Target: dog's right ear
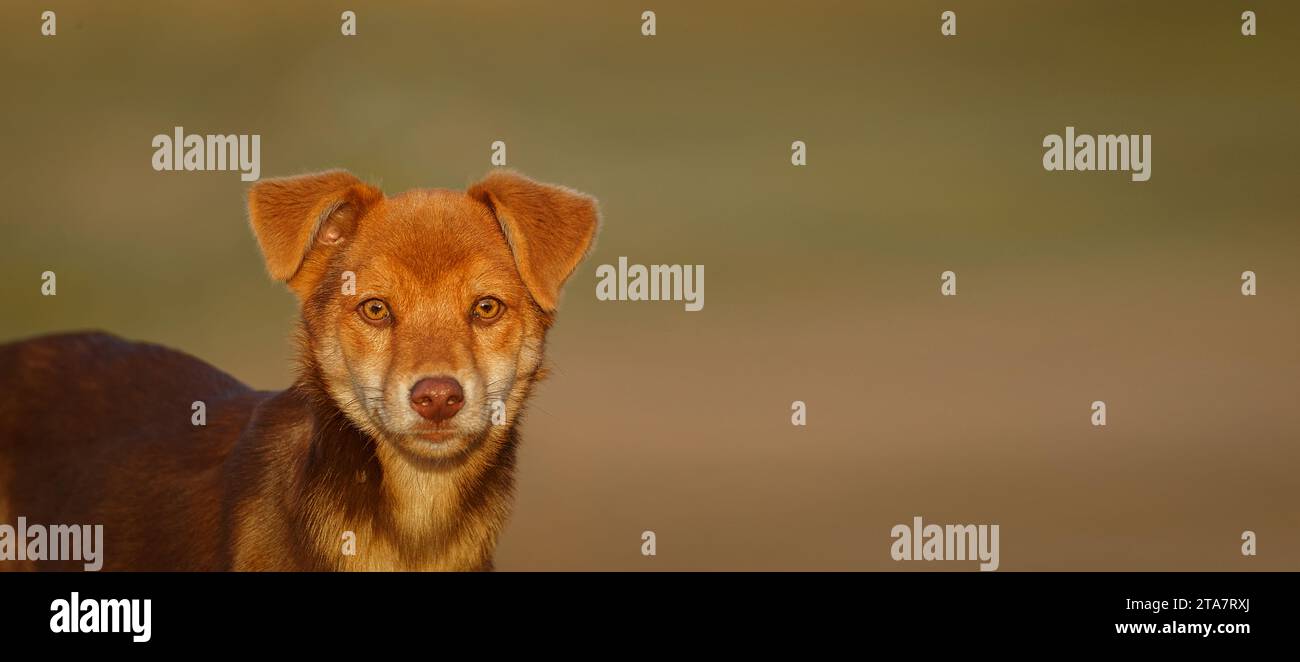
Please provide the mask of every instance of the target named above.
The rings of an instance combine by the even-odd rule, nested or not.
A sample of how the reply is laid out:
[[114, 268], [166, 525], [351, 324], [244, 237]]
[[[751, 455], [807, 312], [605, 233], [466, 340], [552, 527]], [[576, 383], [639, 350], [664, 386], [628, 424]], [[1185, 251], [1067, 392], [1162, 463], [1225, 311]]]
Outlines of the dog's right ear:
[[302, 296], [310, 289], [304, 281], [303, 265], [314, 251], [344, 243], [353, 235], [357, 221], [367, 208], [384, 197], [380, 190], [363, 182], [346, 171], [337, 170], [320, 173], [260, 181], [249, 190], [248, 203], [251, 224], [271, 277], [287, 283]]

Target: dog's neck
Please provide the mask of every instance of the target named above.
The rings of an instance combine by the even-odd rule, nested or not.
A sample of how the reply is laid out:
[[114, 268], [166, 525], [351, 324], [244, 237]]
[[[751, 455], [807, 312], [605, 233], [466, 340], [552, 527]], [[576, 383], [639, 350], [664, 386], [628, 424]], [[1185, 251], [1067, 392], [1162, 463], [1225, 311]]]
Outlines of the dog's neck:
[[[291, 391], [305, 403], [310, 419], [310, 441], [298, 464], [290, 503], [296, 530], [309, 534], [302, 537], [317, 565], [339, 569], [490, 569], [496, 540], [510, 508], [516, 443], [515, 429], [497, 429], [471, 453], [454, 461], [422, 462], [402, 453], [395, 445], [365, 432], [344, 414], [325, 389], [317, 371], [307, 370]], [[355, 555], [348, 555], [340, 545], [349, 531], [355, 540]]]

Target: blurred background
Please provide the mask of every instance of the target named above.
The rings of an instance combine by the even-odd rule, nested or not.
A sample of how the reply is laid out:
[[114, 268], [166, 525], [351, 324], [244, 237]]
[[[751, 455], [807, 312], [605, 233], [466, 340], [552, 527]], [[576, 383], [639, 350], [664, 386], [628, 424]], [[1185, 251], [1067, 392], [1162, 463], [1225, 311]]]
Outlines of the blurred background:
[[[1300, 349], [1300, 126], [1300, 3], [1254, 0], [1259, 36], [1242, 37], [1239, 2], [669, 2], [6, 2], [0, 35], [5, 93], [0, 256], [0, 342], [56, 331], [96, 328], [189, 351], [260, 389], [290, 384], [294, 298], [267, 278], [243, 208], [246, 185], [235, 172], [153, 172], [151, 137], [182, 125], [188, 133], [260, 133], [263, 178], [342, 166], [394, 193], [417, 187], [463, 188], [488, 171], [491, 142], [505, 140], [511, 168], [597, 195], [605, 220], [595, 251], [570, 281], [548, 349], [553, 370], [524, 421], [517, 506], [497, 554], [499, 569], [974, 570], [974, 563], [894, 563], [888, 554], [895, 523], [1000, 524], [1002, 570], [1300, 570]], [[1070, 125], [1080, 133], [1152, 133], [1152, 179], [1136, 184], [1124, 173], [1044, 172], [1041, 139]], [[687, 313], [680, 302], [597, 302], [595, 268], [622, 256], [637, 264], [705, 264], [705, 310]], [[958, 273], [958, 297], [939, 296], [940, 272]], [[57, 11], [58, 36], [40, 37], [40, 12]], [[941, 11], [957, 12], [958, 37], [939, 36]], [[58, 272], [58, 296], [40, 297], [41, 271]], [[1109, 404], [1107, 428], [1089, 425], [1093, 400]], [[1258, 557], [1240, 555], [1242, 530], [1258, 533]], [[808, 166], [790, 165], [791, 141], [808, 143]], [[1258, 273], [1258, 297], [1240, 295], [1242, 271]], [[657, 532], [657, 557], [641, 557], [641, 531]], [[340, 35], [341, 11], [356, 11], [358, 36]], [[657, 12], [657, 36], [640, 35], [642, 10]], [[807, 402], [808, 426], [790, 425], [793, 400]]]

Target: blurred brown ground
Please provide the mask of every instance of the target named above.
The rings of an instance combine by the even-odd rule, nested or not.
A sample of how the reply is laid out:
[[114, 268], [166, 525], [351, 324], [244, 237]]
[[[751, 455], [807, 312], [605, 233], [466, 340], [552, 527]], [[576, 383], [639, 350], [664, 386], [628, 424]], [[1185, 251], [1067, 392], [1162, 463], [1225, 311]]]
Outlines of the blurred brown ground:
[[[263, 177], [343, 166], [394, 191], [427, 186], [462, 188], [487, 170], [489, 143], [507, 140], [511, 167], [598, 195], [606, 221], [595, 252], [571, 282], [549, 347], [555, 371], [526, 418], [517, 509], [498, 552], [500, 569], [972, 569], [972, 564], [893, 563], [888, 530], [918, 515], [933, 523], [1000, 523], [1002, 570], [1300, 570], [1300, 409], [1295, 404], [1300, 365], [1300, 166], [1300, 3], [1255, 0], [1260, 36], [1240, 37], [1240, 6], [1208, 2], [950, 2], [237, 3], [57, 3], [59, 36], [39, 37], [40, 3], [9, 3], [0, 30], [6, 92], [0, 256], [0, 339], [92, 327], [182, 348], [263, 389], [288, 385], [293, 298], [266, 278], [247, 225], [237, 173], [153, 173], [149, 139], [178, 125], [193, 133], [261, 133]], [[1041, 139], [1069, 125], [1088, 133], [1152, 133], [1152, 181], [1133, 184], [1124, 173], [1044, 173]], [[679, 303], [597, 303], [594, 268], [623, 254], [633, 262], [705, 264], [706, 309], [688, 314]], [[639, 36], [639, 15], [648, 6], [658, 13], [658, 37]], [[1247, 528], [1259, 534], [1259, 557], [1241, 557], [1239, 536]], [[938, 14], [957, 10], [959, 37], [940, 38]], [[959, 297], [939, 297], [938, 274], [958, 272]], [[1108, 402], [1109, 427], [1090, 427], [1088, 404]], [[59, 296], [39, 297], [39, 273], [58, 272]], [[339, 36], [339, 12], [358, 12], [359, 36]], [[808, 428], [789, 425], [790, 401], [808, 402]], [[1259, 273], [1259, 297], [1239, 296], [1239, 274]], [[789, 143], [808, 142], [809, 166], [789, 166]], [[639, 556], [639, 534], [657, 531], [658, 557]]]

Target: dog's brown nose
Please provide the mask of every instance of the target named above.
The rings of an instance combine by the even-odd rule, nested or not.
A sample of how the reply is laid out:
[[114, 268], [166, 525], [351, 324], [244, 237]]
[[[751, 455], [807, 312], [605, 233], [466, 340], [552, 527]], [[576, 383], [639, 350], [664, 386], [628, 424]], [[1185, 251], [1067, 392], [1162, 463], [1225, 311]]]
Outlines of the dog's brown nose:
[[457, 380], [449, 377], [423, 378], [411, 390], [411, 406], [423, 418], [435, 422], [439, 422], [452, 418], [461, 409], [464, 399], [462, 387]]

